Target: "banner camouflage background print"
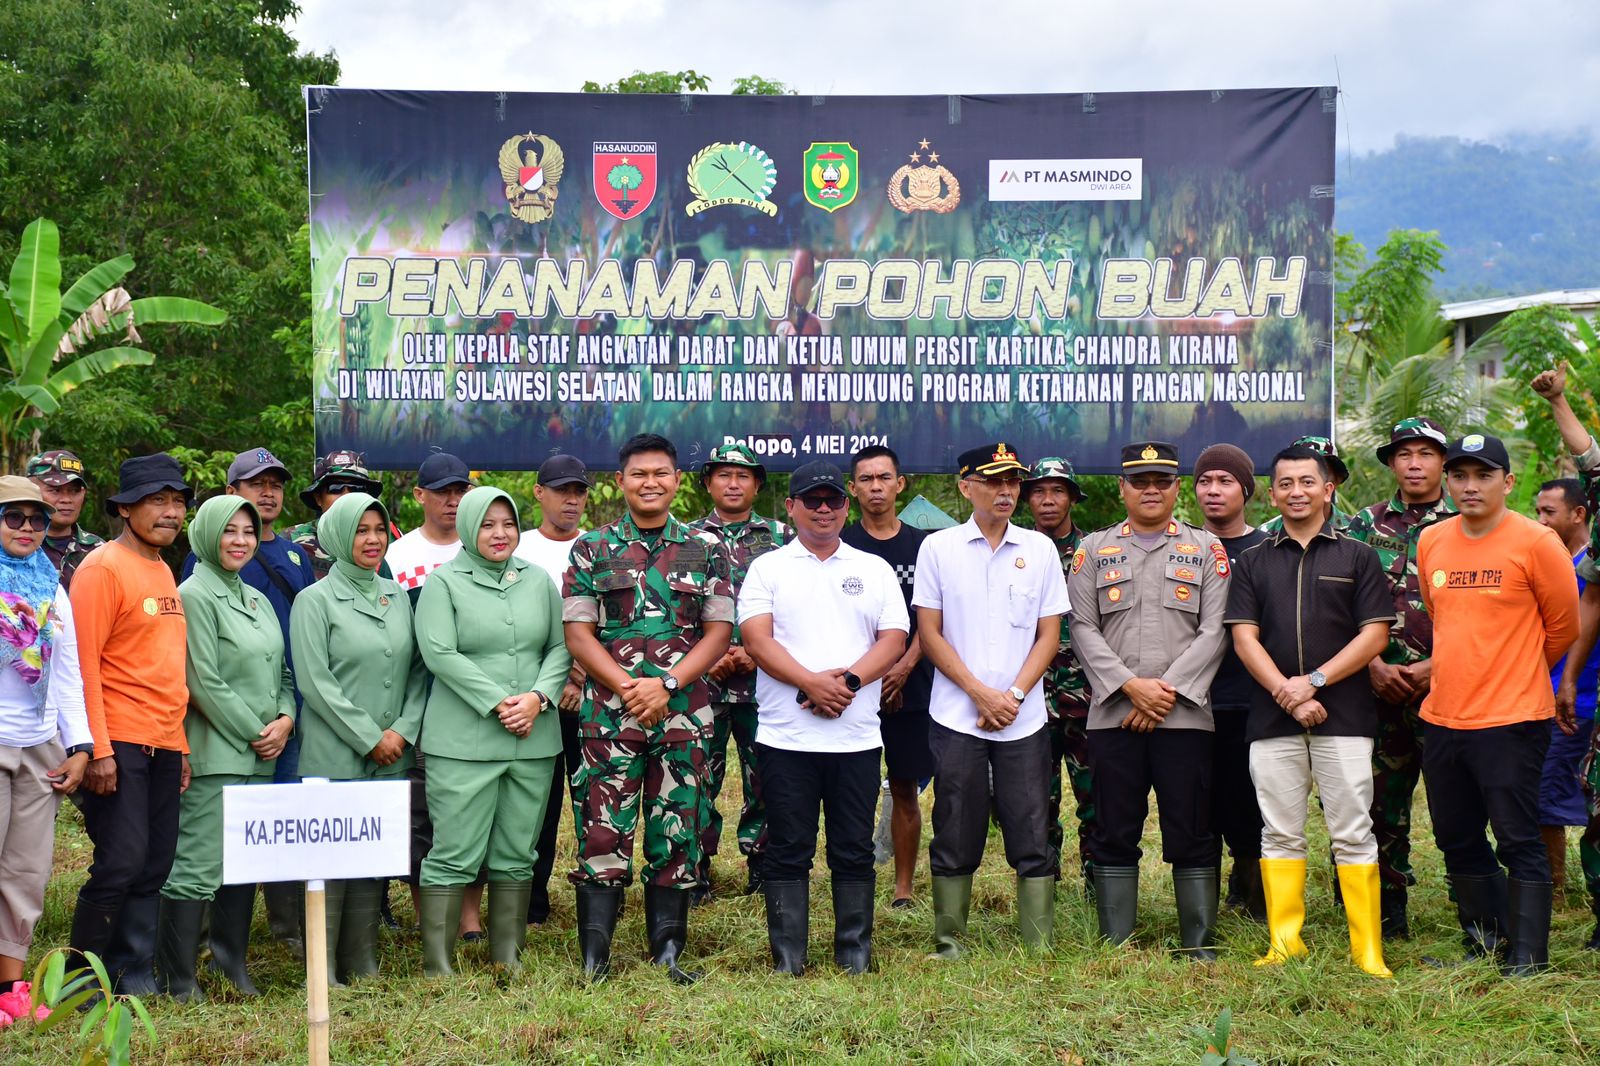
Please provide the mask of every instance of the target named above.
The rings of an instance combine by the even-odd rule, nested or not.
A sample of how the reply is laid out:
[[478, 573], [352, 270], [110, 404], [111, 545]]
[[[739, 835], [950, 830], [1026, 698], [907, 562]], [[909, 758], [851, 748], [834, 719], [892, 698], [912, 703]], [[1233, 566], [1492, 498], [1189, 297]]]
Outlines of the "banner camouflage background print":
[[1323, 88], [1203, 92], [959, 97], [751, 97], [392, 92], [313, 87], [307, 90], [316, 348], [315, 403], [318, 449], [357, 448], [378, 468], [415, 467], [431, 446], [455, 452], [477, 469], [530, 469], [561, 450], [608, 469], [621, 440], [643, 430], [674, 439], [686, 467], [728, 440], [749, 442], [775, 471], [886, 442], [915, 470], [949, 470], [954, 455], [975, 441], [1004, 439], [1024, 455], [1067, 454], [1081, 472], [1114, 472], [1120, 445], [1133, 437], [1173, 440], [1186, 460], [1217, 440], [1241, 444], [1261, 463], [1296, 435], [1328, 432], [1332, 422], [1332, 221], [1336, 90]]

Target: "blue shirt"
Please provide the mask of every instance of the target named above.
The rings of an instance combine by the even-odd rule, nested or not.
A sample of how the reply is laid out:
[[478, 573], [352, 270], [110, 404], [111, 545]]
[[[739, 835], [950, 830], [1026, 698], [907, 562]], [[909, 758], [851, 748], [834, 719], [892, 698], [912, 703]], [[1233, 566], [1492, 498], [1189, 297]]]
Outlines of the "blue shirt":
[[[290, 645], [289, 626], [291, 599], [267, 573], [266, 567], [270, 567], [296, 595], [315, 582], [315, 577], [310, 560], [303, 549], [293, 544], [286, 536], [279, 535], [260, 542], [255, 555], [239, 573], [245, 583], [262, 592], [272, 606], [283, 633], [287, 658]], [[191, 552], [184, 561], [180, 581], [191, 574], [196, 564], [196, 556]]]
[[[1579, 719], [1590, 720], [1595, 718], [1597, 702], [1597, 688], [1600, 684], [1600, 655], [1591, 653], [1577, 682], [1576, 691], [1576, 714]], [[1552, 668], [1552, 686], [1559, 689], [1565, 666], [1565, 657]], [[1574, 569], [1580, 569], [1588, 554], [1587, 546], [1574, 557]], [[1580, 595], [1584, 592], [1587, 582], [1579, 575], [1576, 579]]]

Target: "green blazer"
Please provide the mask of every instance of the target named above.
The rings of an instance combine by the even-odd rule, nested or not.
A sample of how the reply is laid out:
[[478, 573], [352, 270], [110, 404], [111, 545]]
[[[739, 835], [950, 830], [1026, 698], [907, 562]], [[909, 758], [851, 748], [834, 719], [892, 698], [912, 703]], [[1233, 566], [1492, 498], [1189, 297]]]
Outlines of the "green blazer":
[[193, 775], [271, 775], [274, 760], [260, 760], [248, 745], [259, 738], [260, 730], [280, 715], [295, 716], [293, 681], [285, 661], [283, 638], [275, 614], [263, 594], [246, 584], [242, 603], [238, 593], [204, 566], [199, 566], [179, 587], [187, 624], [186, 677], [190, 700], [184, 724]]
[[[540, 568], [513, 557], [498, 580], [465, 550], [453, 560], [429, 573], [417, 608], [416, 631], [421, 654], [434, 679], [424, 715], [421, 748], [426, 756], [485, 761], [551, 757], [563, 751], [555, 707], [572, 661], [565, 647], [560, 598], [550, 577]], [[531, 691], [543, 693], [551, 702], [549, 710], [538, 714], [527, 737], [518, 738], [505, 729], [494, 712], [497, 704], [509, 695]]]
[[[297, 595], [291, 613], [291, 644], [296, 680], [302, 697], [300, 775], [348, 780], [402, 776], [415, 763], [414, 746], [420, 730], [427, 685], [426, 670], [416, 652], [409, 599], [394, 580], [377, 577], [378, 604], [371, 604], [338, 569]], [[387, 767], [380, 767], [367, 756], [389, 728], [409, 741], [403, 757]]]

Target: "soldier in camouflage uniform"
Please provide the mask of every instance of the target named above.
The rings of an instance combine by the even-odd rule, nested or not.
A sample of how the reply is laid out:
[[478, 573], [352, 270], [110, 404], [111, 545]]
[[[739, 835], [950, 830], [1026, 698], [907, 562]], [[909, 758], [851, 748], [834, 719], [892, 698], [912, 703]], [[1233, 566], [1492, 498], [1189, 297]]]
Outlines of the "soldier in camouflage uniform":
[[697, 977], [677, 965], [686, 937], [690, 893], [697, 883], [704, 802], [700, 792], [714, 716], [704, 675], [728, 648], [735, 609], [727, 551], [714, 535], [690, 528], [669, 515], [680, 479], [673, 444], [654, 434], [639, 434], [626, 442], [620, 452], [618, 481], [628, 509], [622, 519], [577, 539], [565, 578], [563, 616], [569, 651], [587, 673], [578, 720], [583, 760], [572, 785], [579, 801], [577, 867], [569, 877], [576, 886], [580, 948], [587, 976], [598, 980], [609, 971], [611, 941], [632, 870], [633, 839], [642, 803], [646, 918], [651, 957], [677, 983], [690, 983]]
[[[1341, 508], [1337, 490], [1348, 480], [1349, 470], [1339, 455], [1335, 445], [1329, 437], [1308, 435], [1292, 441], [1290, 447], [1303, 446], [1315, 451], [1327, 460], [1332, 476], [1335, 492], [1329, 504], [1329, 517], [1336, 531], [1348, 531], [1351, 516]], [[1273, 535], [1282, 529], [1282, 515], [1275, 515], [1258, 527], [1264, 534]]]
[[1448, 438], [1437, 422], [1427, 417], [1408, 417], [1392, 427], [1390, 443], [1377, 448], [1378, 458], [1395, 472], [1398, 490], [1389, 501], [1369, 506], [1351, 518], [1347, 533], [1375, 548], [1393, 587], [1397, 615], [1387, 649], [1368, 666], [1378, 700], [1379, 723], [1373, 751], [1374, 783], [1373, 822], [1379, 848], [1383, 939], [1408, 938], [1407, 888], [1416, 882], [1410, 860], [1411, 805], [1422, 766], [1422, 729], [1418, 713], [1431, 681], [1432, 623], [1423, 605], [1417, 574], [1417, 548], [1423, 529], [1457, 513], [1454, 505], [1443, 490], [1443, 464]]
[[[761, 856], [764, 842], [765, 810], [761, 799], [759, 770], [755, 750], [757, 707], [755, 692], [755, 665], [743, 647], [735, 624], [731, 646], [705, 677], [714, 718], [702, 795], [704, 799], [702, 849], [694, 902], [703, 902], [711, 896], [711, 864], [721, 838], [723, 822], [716, 805], [727, 768], [727, 746], [731, 734], [736, 744], [740, 761], [743, 796], [737, 834], [739, 850], [746, 858], [749, 873], [746, 894], [761, 890]], [[792, 539], [788, 525], [753, 514], [754, 501], [765, 483], [766, 471], [748, 446], [733, 443], [715, 448], [701, 468], [702, 481], [713, 499], [713, 510], [691, 526], [716, 536], [727, 550], [732, 570], [732, 583], [735, 599], [752, 560]]]
[[[1062, 625], [1058, 651], [1043, 677], [1052, 760], [1048, 838], [1058, 880], [1065, 833], [1060, 813], [1063, 793], [1062, 763], [1075, 800], [1078, 820], [1078, 854], [1086, 892], [1092, 893], [1092, 859], [1088, 845], [1094, 817], [1092, 777], [1087, 750], [1087, 725], [1090, 701], [1088, 680], [1072, 653], [1070, 627]], [[1072, 558], [1084, 534], [1071, 520], [1072, 507], [1084, 497], [1070, 460], [1053, 456], [1037, 460], [1023, 484], [1021, 493], [1032, 514], [1035, 529], [1049, 536], [1056, 546], [1064, 576], [1069, 575]]]
[[46, 505], [51, 509], [50, 524], [43, 539], [43, 551], [58, 571], [61, 586], [69, 592], [73, 573], [86, 556], [104, 542], [103, 538], [81, 528], [76, 522], [87, 494], [84, 463], [73, 453], [65, 450], [55, 450], [32, 456], [26, 465], [27, 476], [38, 485]]
[[[333, 565], [333, 559], [321, 547], [317, 538], [317, 519], [345, 492], [362, 492], [377, 498], [381, 497], [382, 483], [370, 474], [360, 453], [346, 450], [337, 450], [317, 459], [314, 466], [314, 479], [300, 494], [301, 501], [314, 513], [312, 519], [287, 531], [285, 535], [309, 557], [317, 581], [326, 576]], [[379, 576], [389, 577], [387, 565], [380, 567]]]

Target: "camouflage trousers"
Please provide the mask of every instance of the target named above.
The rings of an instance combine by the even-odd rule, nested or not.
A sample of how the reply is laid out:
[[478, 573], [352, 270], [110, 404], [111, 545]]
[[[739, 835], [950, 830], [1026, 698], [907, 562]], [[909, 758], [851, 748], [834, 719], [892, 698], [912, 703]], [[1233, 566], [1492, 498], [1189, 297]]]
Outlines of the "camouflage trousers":
[[701, 825], [704, 805], [700, 790], [707, 758], [704, 738], [676, 744], [623, 738], [580, 736], [581, 763], [572, 783], [579, 812], [577, 824], [577, 866], [568, 878], [575, 884], [597, 883], [619, 885], [631, 884], [634, 840], [642, 805], [644, 866], [639, 875], [642, 882], [668, 888], [691, 888], [697, 883], [697, 869], [701, 855]]
[[1417, 883], [1412, 867], [1410, 834], [1413, 799], [1421, 773], [1423, 736], [1418, 704], [1395, 706], [1379, 700], [1378, 705], [1378, 727], [1372, 755], [1374, 787], [1371, 815], [1379, 853], [1380, 883], [1385, 888], [1402, 888]]
[[748, 856], [763, 851], [766, 823], [766, 810], [761, 798], [759, 769], [755, 749], [758, 709], [755, 703], [713, 703], [714, 726], [708, 749], [704, 776], [702, 824], [702, 854], [708, 860], [718, 852], [723, 826], [723, 818], [717, 807], [727, 769], [729, 736], [735, 741], [739, 758], [743, 796], [737, 832], [739, 852]]
[[1070, 785], [1074, 797], [1078, 822], [1078, 849], [1081, 872], [1086, 882], [1091, 878], [1092, 862], [1089, 847], [1090, 830], [1095, 816], [1092, 785], [1093, 779], [1087, 753], [1087, 714], [1051, 718], [1047, 723], [1051, 744], [1050, 818], [1047, 827], [1047, 841], [1053, 865], [1059, 874], [1065, 838], [1065, 829], [1061, 815], [1064, 777]]
[[1588, 821], [1579, 841], [1579, 857], [1593, 913], [1600, 919], [1600, 764], [1595, 752], [1600, 746], [1600, 724], [1595, 729], [1590, 751], [1584, 762], [1584, 788], [1587, 804]]

